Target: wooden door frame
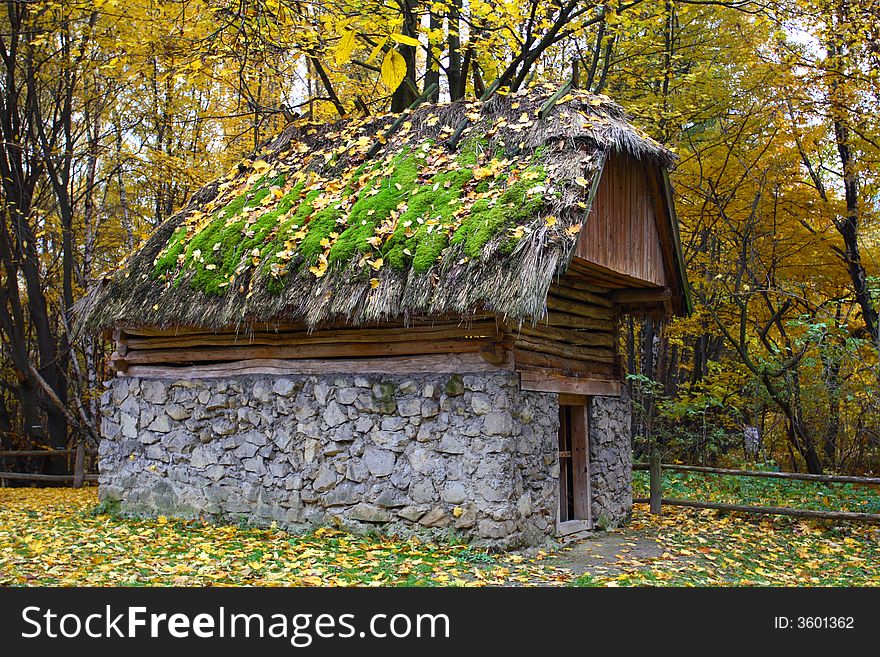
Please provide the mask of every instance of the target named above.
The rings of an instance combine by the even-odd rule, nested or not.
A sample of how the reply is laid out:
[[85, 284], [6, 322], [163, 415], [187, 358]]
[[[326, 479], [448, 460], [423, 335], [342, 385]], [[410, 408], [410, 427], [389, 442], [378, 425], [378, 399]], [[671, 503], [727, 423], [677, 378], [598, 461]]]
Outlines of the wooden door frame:
[[[571, 440], [573, 485], [576, 496], [579, 492], [583, 497], [580, 504], [582, 513], [587, 517], [562, 521], [561, 514], [563, 501], [561, 495], [562, 485], [558, 486], [560, 493], [556, 523], [557, 535], [562, 536], [586, 530], [592, 529], [592, 497], [590, 465], [589, 408], [591, 397], [586, 395], [559, 394], [559, 408], [566, 406], [571, 408], [571, 420], [572, 442]], [[577, 497], [574, 504], [577, 508]]]

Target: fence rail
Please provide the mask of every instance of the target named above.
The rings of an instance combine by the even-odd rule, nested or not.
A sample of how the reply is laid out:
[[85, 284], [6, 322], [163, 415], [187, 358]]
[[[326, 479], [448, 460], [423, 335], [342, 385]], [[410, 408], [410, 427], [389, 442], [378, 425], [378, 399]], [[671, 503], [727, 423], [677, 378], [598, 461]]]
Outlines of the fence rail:
[[73, 473], [60, 475], [36, 473], [8, 472], [0, 471], [0, 483], [10, 480], [62, 483], [70, 483], [75, 488], [81, 488], [85, 482], [94, 482], [98, 479], [97, 475], [85, 473], [85, 456], [97, 454], [96, 450], [86, 448], [85, 443], [80, 443], [74, 449], [0, 451], [0, 458], [13, 458], [36, 457], [48, 458], [74, 455], [74, 464]]
[[639, 471], [649, 471], [649, 498], [634, 498], [633, 503], [649, 503], [651, 514], [662, 515], [662, 505], [740, 512], [767, 515], [779, 515], [796, 517], [880, 523], [880, 514], [838, 511], [824, 511], [792, 508], [788, 507], [754, 506], [669, 498], [662, 498], [662, 470], [685, 472], [693, 472], [734, 476], [795, 480], [823, 483], [845, 483], [867, 485], [880, 485], [880, 477], [867, 477], [771, 472], [669, 464], [661, 464], [658, 452], [652, 452], [650, 461], [646, 463], [634, 463], [633, 470]]
[[43, 456], [47, 457], [60, 456], [66, 456], [74, 454], [77, 450], [73, 449], [64, 449], [52, 450], [37, 449], [33, 450], [0, 451], [0, 458], [7, 457], [31, 457], [35, 456], [39, 457]]
[[[661, 464], [661, 469], [685, 472], [696, 472], [737, 476], [811, 481], [829, 483], [848, 483], [874, 485], [880, 485], [880, 477], [868, 477], [812, 474], [780, 472], [757, 471], [736, 469], [728, 469], [700, 466], [669, 464]], [[633, 470], [649, 470], [650, 463], [634, 463]]]
[[[0, 479], [11, 480], [38, 481], [46, 482], [67, 483], [69, 482], [76, 483], [76, 475], [56, 475], [37, 473], [0, 472]], [[94, 474], [83, 474], [83, 482], [97, 482], [98, 476]]]

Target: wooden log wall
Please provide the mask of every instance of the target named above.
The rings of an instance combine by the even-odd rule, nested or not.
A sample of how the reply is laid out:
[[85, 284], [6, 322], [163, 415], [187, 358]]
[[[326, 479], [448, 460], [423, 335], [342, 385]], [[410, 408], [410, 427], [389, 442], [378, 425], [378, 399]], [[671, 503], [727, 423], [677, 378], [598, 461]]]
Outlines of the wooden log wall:
[[248, 363], [249, 372], [257, 368], [260, 361], [271, 361], [274, 369], [283, 361], [307, 361], [392, 358], [422, 355], [478, 354], [488, 362], [499, 359], [497, 345], [504, 342], [505, 336], [494, 319], [484, 319], [465, 324], [445, 322], [419, 324], [409, 327], [390, 325], [366, 328], [333, 329], [310, 332], [301, 327], [286, 325], [258, 327], [243, 332], [226, 331], [214, 332], [187, 327], [160, 331], [150, 327], [133, 327], [118, 331], [115, 337], [117, 348], [110, 360], [119, 373], [134, 375], [133, 367], [141, 374], [174, 375], [175, 368], [208, 365], [212, 375], [218, 375], [225, 368], [231, 373], [241, 373], [241, 363]]
[[575, 276], [566, 276], [550, 288], [547, 299], [548, 314], [536, 325], [526, 322], [511, 328], [515, 366], [524, 388], [582, 394], [619, 394], [620, 365], [617, 350], [618, 308], [609, 295], [611, 290]]
[[318, 375], [331, 373], [348, 374], [456, 374], [498, 371], [498, 366], [489, 362], [478, 353], [443, 354], [373, 358], [303, 359], [284, 360], [276, 359], [259, 359], [212, 364], [206, 363], [180, 366], [146, 365], [130, 366], [121, 376], [185, 380], [190, 379], [222, 378], [233, 376], [257, 374], [276, 376], [305, 375]]
[[311, 374], [332, 371], [391, 373], [415, 372], [474, 372], [503, 368], [519, 372], [524, 388], [579, 394], [619, 394], [620, 373], [617, 333], [619, 305], [613, 296], [619, 292], [576, 276], [567, 276], [551, 287], [547, 298], [547, 314], [535, 324], [528, 320], [511, 325], [487, 313], [466, 323], [452, 317], [417, 320], [407, 327], [397, 322], [373, 326], [322, 329], [310, 332], [301, 326], [278, 324], [252, 325], [246, 330], [211, 331], [193, 327], [162, 329], [154, 327], [132, 327], [116, 331], [116, 349], [111, 362], [120, 375], [137, 376], [200, 378], [259, 373], [277, 374], [290, 373]]

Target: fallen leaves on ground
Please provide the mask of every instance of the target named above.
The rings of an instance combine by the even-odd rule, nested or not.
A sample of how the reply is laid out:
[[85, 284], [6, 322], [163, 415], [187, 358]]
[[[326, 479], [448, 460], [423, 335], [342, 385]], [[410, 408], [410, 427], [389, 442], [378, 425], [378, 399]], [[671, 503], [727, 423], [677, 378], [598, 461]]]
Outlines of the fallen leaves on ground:
[[545, 553], [539, 552], [524, 558], [521, 554], [495, 555], [463, 545], [426, 543], [415, 539], [396, 539], [378, 536], [358, 536], [331, 529], [320, 529], [304, 534], [291, 534], [278, 528], [258, 528], [180, 520], [164, 516], [153, 519], [133, 519], [93, 513], [97, 500], [95, 489], [0, 489], [0, 585], [125, 585], [129, 586], [162, 585], [187, 586], [224, 585], [272, 586], [471, 586], [539, 584], [556, 585], [568, 583], [571, 574], [545, 562]]
[[[631, 530], [656, 532], [657, 540], [664, 549], [663, 556], [649, 559], [627, 559], [624, 553], [615, 565], [623, 572], [612, 579], [619, 585], [733, 586], [880, 586], [880, 529], [876, 525], [797, 520], [792, 518], [719, 513], [715, 511], [665, 507], [660, 519], [647, 513], [647, 505], [637, 505]], [[595, 583], [588, 580], [584, 584], [604, 584], [600, 577]]]
[[533, 550], [524, 553], [494, 554], [463, 545], [374, 536], [358, 536], [327, 528], [295, 535], [276, 528], [256, 528], [180, 520], [163, 516], [153, 519], [123, 518], [94, 512], [97, 501], [95, 489], [0, 489], [0, 585], [164, 585], [187, 586], [222, 585], [277, 586], [497, 586], [550, 585], [623, 586], [630, 585], [725, 586], [738, 585], [859, 586], [880, 585], [880, 530], [876, 526], [748, 516], [667, 507], [661, 519], [649, 514], [645, 505], [636, 505], [631, 526], [614, 533], [655, 538], [662, 549], [660, 556], [646, 557], [624, 547], [604, 565], [569, 569], [554, 565], [556, 554]]

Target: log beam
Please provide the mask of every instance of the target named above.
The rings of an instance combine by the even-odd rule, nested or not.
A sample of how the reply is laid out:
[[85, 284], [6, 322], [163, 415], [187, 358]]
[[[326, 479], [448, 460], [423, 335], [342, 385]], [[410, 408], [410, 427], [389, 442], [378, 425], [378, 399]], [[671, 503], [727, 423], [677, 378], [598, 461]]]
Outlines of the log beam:
[[588, 317], [550, 310], [544, 319], [549, 326], [555, 326], [567, 328], [586, 329], [609, 332], [613, 330], [614, 326], [614, 322], [610, 320]]
[[307, 344], [283, 346], [253, 346], [204, 348], [164, 349], [129, 351], [124, 360], [128, 366], [140, 364], [159, 364], [267, 359], [309, 359], [324, 358], [329, 359], [426, 354], [448, 354], [477, 352], [490, 342], [485, 339], [415, 340], [400, 342], [389, 342], [314, 344]]
[[663, 288], [638, 288], [617, 290], [611, 293], [611, 298], [617, 303], [626, 306], [630, 305], [651, 304], [662, 304], [672, 299], [672, 292], [670, 288], [665, 287]]
[[184, 380], [218, 378], [250, 374], [265, 374], [278, 376], [293, 375], [310, 375], [334, 373], [347, 374], [399, 374], [468, 373], [501, 371], [507, 369], [490, 364], [478, 353], [463, 354], [440, 354], [382, 358], [299, 360], [257, 359], [224, 363], [178, 367], [154, 365], [131, 366], [122, 376]]
[[568, 376], [550, 371], [530, 370], [532, 371], [520, 371], [520, 386], [524, 390], [547, 392], [554, 392], [562, 394], [591, 396], [595, 395], [608, 396], [619, 396], [621, 388], [620, 382], [614, 380], [594, 378]]
[[556, 327], [552, 327], [540, 324], [534, 327], [529, 324], [525, 324], [517, 329], [519, 333], [527, 336], [577, 345], [592, 347], [606, 347], [610, 348], [614, 346], [614, 338], [612, 334], [608, 333], [581, 331]]
[[125, 337], [129, 349], [138, 350], [192, 347], [265, 345], [270, 346], [290, 346], [312, 344], [363, 343], [376, 342], [401, 342], [428, 339], [432, 340], [471, 337], [494, 337], [499, 333], [495, 320], [488, 320], [466, 325], [456, 325], [444, 324], [414, 328], [399, 327], [372, 329], [354, 329], [280, 332], [262, 331], [250, 333], [229, 332], [181, 335], [164, 335], [152, 337]]
[[[607, 308], [611, 308], [615, 303], [609, 298], [593, 291], [580, 289], [569, 284], [571, 279], [562, 279], [560, 282], [550, 287], [548, 294], [552, 296], [561, 297], [591, 305]], [[592, 288], [595, 289], [603, 289], [601, 288]]]
[[529, 338], [522, 336], [516, 339], [516, 346], [533, 352], [550, 354], [564, 358], [570, 358], [587, 361], [593, 361], [601, 363], [614, 363], [614, 353], [611, 349], [589, 347]]
[[613, 319], [614, 313], [610, 305], [606, 307], [593, 305], [582, 301], [574, 300], [552, 295], [548, 295], [546, 302], [548, 310], [555, 310], [582, 317], [609, 321]]
[[514, 356], [515, 366], [518, 371], [528, 369], [549, 369], [572, 374], [576, 376], [589, 375], [601, 378], [605, 377], [610, 378], [614, 376], [615, 370], [611, 364], [586, 361], [570, 358], [563, 358], [549, 354], [537, 353], [522, 348], [514, 348]]

